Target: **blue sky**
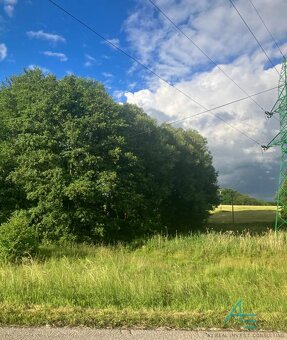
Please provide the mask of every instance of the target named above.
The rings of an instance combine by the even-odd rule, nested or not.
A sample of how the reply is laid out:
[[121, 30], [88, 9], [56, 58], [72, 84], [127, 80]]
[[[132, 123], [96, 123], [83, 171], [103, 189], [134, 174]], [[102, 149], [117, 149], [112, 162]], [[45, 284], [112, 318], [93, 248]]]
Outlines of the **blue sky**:
[[[8, 76], [22, 72], [24, 68], [36, 65], [55, 74], [60, 78], [71, 72], [79, 76], [92, 77], [105, 83], [110, 93], [116, 90], [127, 89], [139, 79], [128, 71], [132, 65], [132, 61], [113, 49], [96, 36], [56, 8], [46, 0], [40, 1], [19, 0], [14, 7], [13, 15], [7, 15], [3, 5], [0, 12], [1, 38], [0, 43], [4, 43], [8, 51], [7, 56], [0, 65], [0, 76], [1, 80]], [[58, 2], [98, 31], [108, 39], [126, 49], [125, 33], [122, 28], [123, 23], [134, 5], [134, 1], [120, 0], [109, 2], [102, 0], [93, 1], [89, 0], [81, 1], [62, 1]]]
[[[131, 55], [201, 104], [196, 104], [113, 48], [55, 7], [47, 0], [0, 0], [0, 80], [21, 72], [26, 68], [38, 66], [45, 72], [52, 72], [60, 78], [71, 73], [85, 77], [91, 77], [104, 83], [108, 91], [116, 100], [136, 104], [161, 122], [184, 118], [202, 111], [202, 107], [211, 108], [278, 85], [278, 74], [275, 68], [280, 72], [282, 56], [275, 43], [256, 13], [249, 0], [233, 0], [239, 10], [272, 61], [272, 66], [228, 0], [153, 0], [211, 59], [220, 66], [221, 70], [214, 66], [183, 34], [179, 33], [163, 15], [147, 0], [69, 0], [54, 0], [59, 4]], [[277, 187], [279, 160], [279, 150], [273, 148], [263, 155], [259, 146], [241, 134], [238, 129], [262, 144], [266, 144], [278, 131], [278, 123], [275, 119], [266, 120], [260, 106], [265, 110], [272, 108], [277, 96], [276, 90], [256, 97], [257, 106], [251, 99], [243, 101], [213, 112], [229, 123], [229, 126], [213, 115], [208, 113], [182, 122], [179, 127], [196, 129], [206, 138], [214, 160], [214, 165], [219, 174], [219, 184], [260, 198], [273, 199]], [[252, 0], [283, 53], [287, 54], [287, 27], [286, 22], [287, 0]], [[234, 80], [239, 86], [230, 81], [226, 74]]]

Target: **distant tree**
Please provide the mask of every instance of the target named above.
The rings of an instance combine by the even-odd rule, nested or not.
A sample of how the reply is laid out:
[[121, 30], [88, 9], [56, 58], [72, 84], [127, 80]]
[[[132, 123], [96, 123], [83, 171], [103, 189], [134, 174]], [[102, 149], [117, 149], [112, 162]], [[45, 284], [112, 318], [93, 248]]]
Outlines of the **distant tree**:
[[225, 204], [228, 205], [232, 204], [232, 200], [233, 198], [233, 203], [237, 205], [265, 205], [271, 205], [275, 204], [273, 202], [269, 202], [262, 200], [257, 199], [240, 193], [232, 189], [226, 188], [220, 190], [220, 200], [221, 204]]

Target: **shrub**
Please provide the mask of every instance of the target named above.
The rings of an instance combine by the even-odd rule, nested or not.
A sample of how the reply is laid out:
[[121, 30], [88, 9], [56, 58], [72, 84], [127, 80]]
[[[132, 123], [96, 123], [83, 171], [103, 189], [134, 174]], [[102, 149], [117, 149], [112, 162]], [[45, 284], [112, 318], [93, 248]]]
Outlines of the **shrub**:
[[36, 232], [29, 224], [29, 218], [27, 212], [22, 210], [23, 211], [16, 211], [7, 222], [2, 224], [0, 227], [0, 259], [6, 261], [13, 262], [17, 262], [25, 257], [34, 255], [37, 250], [39, 245], [39, 241], [38, 236]]

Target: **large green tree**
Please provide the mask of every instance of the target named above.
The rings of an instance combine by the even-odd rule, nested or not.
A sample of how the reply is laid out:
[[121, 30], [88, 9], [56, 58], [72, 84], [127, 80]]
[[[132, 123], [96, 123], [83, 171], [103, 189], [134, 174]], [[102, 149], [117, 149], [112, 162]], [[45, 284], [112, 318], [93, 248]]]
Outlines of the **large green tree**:
[[154, 121], [136, 106], [124, 105], [122, 109], [125, 118], [129, 122], [127, 131], [132, 130], [126, 138], [128, 142], [127, 145], [142, 163], [144, 170], [140, 187], [146, 199], [145, 206], [147, 210], [145, 214], [150, 213], [154, 217], [158, 216], [159, 226], [164, 229], [168, 228], [169, 233], [184, 232], [201, 228], [203, 222], [208, 216], [208, 211], [215, 205], [219, 203], [217, 193], [217, 175], [212, 165], [212, 157], [207, 148], [207, 141], [194, 130], [186, 131], [180, 128], [174, 128], [168, 125], [163, 125], [159, 128]]
[[58, 80], [52, 75], [43, 75], [40, 70], [29, 70], [18, 76], [13, 77], [1, 86], [0, 93], [0, 205], [0, 220], [4, 223], [14, 210], [24, 209], [30, 212], [31, 222], [45, 238], [59, 238], [65, 235], [73, 235], [80, 239], [128, 239], [168, 227], [171, 232], [184, 232], [197, 228], [206, 217], [211, 206], [217, 203], [217, 193], [216, 174], [212, 165], [212, 160], [206, 146], [206, 142], [196, 131], [186, 131], [168, 126], [160, 126], [140, 109], [132, 105], [120, 105], [114, 102], [101, 84], [95, 81], [71, 76]]

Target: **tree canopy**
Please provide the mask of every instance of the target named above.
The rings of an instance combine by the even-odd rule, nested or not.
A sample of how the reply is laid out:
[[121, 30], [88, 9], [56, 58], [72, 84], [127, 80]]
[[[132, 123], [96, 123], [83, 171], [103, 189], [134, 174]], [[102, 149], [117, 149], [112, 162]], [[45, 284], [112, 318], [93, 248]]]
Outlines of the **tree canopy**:
[[22, 75], [10, 77], [0, 88], [0, 222], [4, 224], [15, 211], [23, 210], [30, 215], [30, 222], [44, 238], [57, 239], [69, 234], [80, 240], [111, 240], [128, 239], [146, 234], [168, 229], [170, 233], [186, 232], [200, 228], [210, 209], [218, 203], [217, 186], [217, 175], [212, 165], [212, 158], [205, 139], [193, 130], [186, 130], [165, 125], [158, 126], [156, 122], [139, 108], [129, 104], [121, 105], [113, 101], [99, 82], [74, 76], [68, 76], [58, 80], [53, 74], [45, 75], [39, 70], [26, 70]]

